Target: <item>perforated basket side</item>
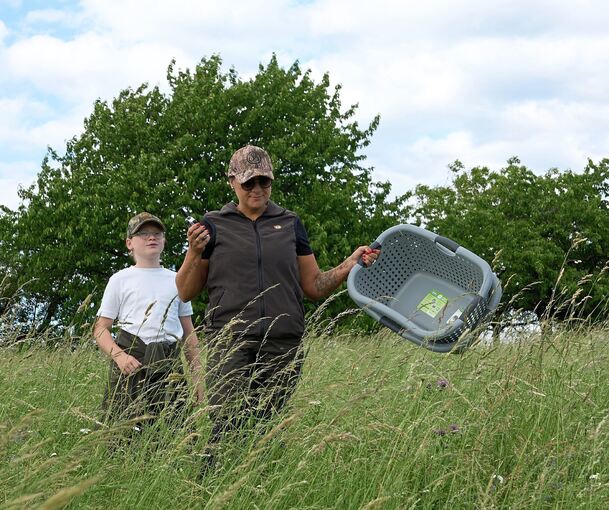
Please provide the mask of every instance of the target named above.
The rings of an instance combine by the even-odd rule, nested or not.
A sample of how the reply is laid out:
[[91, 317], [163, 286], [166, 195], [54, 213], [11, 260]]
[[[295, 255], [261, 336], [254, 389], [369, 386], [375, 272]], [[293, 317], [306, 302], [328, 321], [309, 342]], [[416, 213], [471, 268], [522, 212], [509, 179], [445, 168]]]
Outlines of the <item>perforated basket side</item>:
[[[494, 281], [495, 283], [488, 296], [480, 299], [476, 305], [469, 310], [466, 310], [461, 317], [463, 324], [459, 329], [454, 331], [445, 338], [437, 338], [434, 342], [445, 343], [450, 343], [457, 342], [466, 330], [474, 330], [489, 320], [496, 308], [501, 296], [502, 292], [498, 278], [493, 274]], [[462, 347], [466, 347], [469, 343], [465, 343]]]
[[480, 267], [469, 260], [459, 255], [448, 256], [439, 249], [434, 242], [412, 232], [404, 230], [394, 231], [391, 236], [383, 240], [381, 255], [378, 262], [370, 268], [358, 272], [354, 282], [356, 290], [361, 294], [386, 304], [397, 294], [409, 277], [418, 272], [425, 272], [451, 283], [466, 292], [477, 292], [481, 287], [484, 275]]
[[[463, 341], [462, 336], [466, 330], [473, 330], [486, 320], [497, 306], [501, 296], [500, 283], [486, 262], [476, 255], [448, 239], [442, 238], [422, 228], [410, 225], [397, 225], [384, 232], [374, 243], [381, 246], [381, 255], [373, 266], [366, 268], [359, 265], [353, 268], [348, 279], [348, 288], [351, 298], [368, 314], [406, 339], [436, 352], [447, 352], [465, 349], [471, 340]], [[424, 273], [450, 283], [464, 293], [477, 295], [460, 317], [452, 323], [433, 331], [420, 326], [409, 318], [407, 311], [411, 303], [402, 300], [404, 287], [409, 278], [418, 273]], [[401, 308], [396, 308], [396, 299], [400, 299]]]

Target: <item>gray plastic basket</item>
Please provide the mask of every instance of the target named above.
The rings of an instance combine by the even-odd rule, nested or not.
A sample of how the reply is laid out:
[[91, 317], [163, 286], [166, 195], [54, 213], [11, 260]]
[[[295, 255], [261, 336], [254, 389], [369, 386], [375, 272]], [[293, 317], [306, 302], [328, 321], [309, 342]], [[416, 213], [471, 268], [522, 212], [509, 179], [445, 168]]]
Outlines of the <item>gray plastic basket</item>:
[[436, 352], [445, 352], [463, 350], [475, 339], [473, 335], [465, 335], [490, 317], [499, 304], [502, 294], [500, 282], [487, 262], [455, 242], [414, 225], [398, 225], [387, 230], [370, 246], [382, 249], [379, 258], [371, 267], [365, 267], [361, 262], [352, 269], [348, 278], [348, 292], [357, 305], [376, 320], [408, 340]]

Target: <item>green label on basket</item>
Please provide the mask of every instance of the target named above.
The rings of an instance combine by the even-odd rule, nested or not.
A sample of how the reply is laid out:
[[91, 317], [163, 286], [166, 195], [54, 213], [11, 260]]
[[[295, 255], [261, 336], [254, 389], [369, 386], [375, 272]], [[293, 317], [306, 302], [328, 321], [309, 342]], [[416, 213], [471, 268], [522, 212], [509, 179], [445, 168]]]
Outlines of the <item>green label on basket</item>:
[[440, 312], [444, 309], [448, 302], [448, 298], [433, 288], [422, 300], [417, 307], [417, 310], [419, 310], [433, 318], [436, 318]]

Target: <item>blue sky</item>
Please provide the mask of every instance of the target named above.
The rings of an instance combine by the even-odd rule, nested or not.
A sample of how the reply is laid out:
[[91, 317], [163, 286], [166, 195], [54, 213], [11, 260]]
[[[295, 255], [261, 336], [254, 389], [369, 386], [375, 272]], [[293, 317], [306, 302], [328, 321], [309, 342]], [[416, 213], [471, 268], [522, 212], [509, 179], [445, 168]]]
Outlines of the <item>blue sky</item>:
[[174, 57], [180, 68], [192, 67], [203, 57], [220, 53], [227, 68], [233, 65], [242, 77], [250, 76], [275, 53], [285, 67], [297, 60], [317, 77], [328, 71], [333, 82], [342, 84], [343, 105], [359, 103], [358, 120], [365, 124], [380, 113], [382, 122], [365, 153], [378, 179], [391, 181], [395, 194], [410, 190], [417, 184], [447, 184], [449, 177], [446, 165], [458, 158], [467, 166], [484, 165], [499, 169], [510, 156], [518, 155], [524, 164], [541, 173], [552, 167], [581, 170], [589, 157], [595, 160], [609, 156], [609, 3], [598, 0], [559, 1], [541, 0], [436, 0], [429, 2], [386, 0], [344, 0], [192, 1], [93, 0], [39, 1], [0, 0], [0, 203], [12, 208], [18, 206], [17, 189], [33, 182], [48, 145], [61, 152], [67, 139], [81, 132], [83, 121], [97, 98], [110, 100], [123, 88], [146, 82], [163, 86], [168, 63]]

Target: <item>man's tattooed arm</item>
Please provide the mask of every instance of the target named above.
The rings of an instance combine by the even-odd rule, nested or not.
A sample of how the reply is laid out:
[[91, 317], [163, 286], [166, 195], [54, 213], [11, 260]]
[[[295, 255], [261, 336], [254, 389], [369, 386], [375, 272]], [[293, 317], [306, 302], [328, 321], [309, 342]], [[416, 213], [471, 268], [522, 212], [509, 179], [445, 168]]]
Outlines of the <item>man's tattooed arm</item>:
[[320, 299], [329, 296], [333, 291], [337, 289], [346, 278], [353, 264], [349, 264], [346, 260], [338, 266], [325, 272], [320, 272], [315, 281], [315, 287]]
[[378, 250], [371, 250], [369, 247], [363, 246], [357, 249], [346, 259], [339, 265], [334, 268], [324, 272], [320, 271], [314, 255], [300, 256], [298, 258], [301, 286], [304, 293], [309, 299], [315, 300], [324, 299], [337, 289], [347, 278], [351, 270], [361, 257], [364, 264], [368, 266], [374, 262], [378, 256]]

